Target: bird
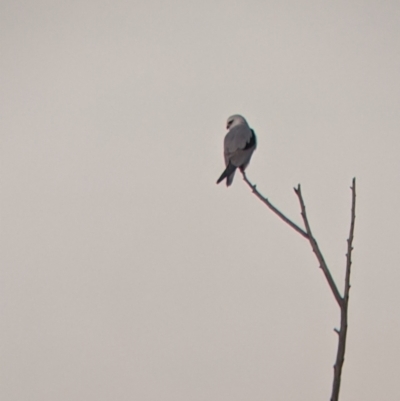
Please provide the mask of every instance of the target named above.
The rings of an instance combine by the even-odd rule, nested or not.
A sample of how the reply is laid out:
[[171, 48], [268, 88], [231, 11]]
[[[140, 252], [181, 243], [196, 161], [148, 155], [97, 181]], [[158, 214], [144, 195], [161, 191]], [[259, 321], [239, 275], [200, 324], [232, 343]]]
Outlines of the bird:
[[243, 173], [248, 164], [257, 145], [257, 140], [254, 130], [250, 128], [245, 118], [238, 114], [228, 117], [226, 128], [229, 130], [224, 139], [224, 156], [226, 168], [217, 181], [217, 185], [226, 178], [226, 187], [231, 185], [237, 168], [239, 168]]

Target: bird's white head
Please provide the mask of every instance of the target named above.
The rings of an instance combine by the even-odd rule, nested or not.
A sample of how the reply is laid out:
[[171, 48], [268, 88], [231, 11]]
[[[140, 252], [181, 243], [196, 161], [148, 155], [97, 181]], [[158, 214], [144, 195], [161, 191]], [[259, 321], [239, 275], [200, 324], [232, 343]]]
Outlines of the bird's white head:
[[240, 115], [236, 114], [231, 116], [227, 119], [227, 123], [226, 128], [229, 129], [233, 128], [235, 126], [240, 125], [244, 125], [248, 126], [248, 124], [244, 117]]

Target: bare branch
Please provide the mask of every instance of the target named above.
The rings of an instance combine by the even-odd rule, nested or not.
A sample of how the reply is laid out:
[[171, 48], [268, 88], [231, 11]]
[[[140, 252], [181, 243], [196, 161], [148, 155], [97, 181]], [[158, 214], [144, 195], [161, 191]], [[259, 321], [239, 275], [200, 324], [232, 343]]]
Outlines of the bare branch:
[[327, 280], [333, 294], [336, 300], [340, 307], [342, 306], [343, 300], [336, 285], [334, 281], [320, 249], [317, 242], [314, 237], [311, 231], [310, 225], [307, 217], [305, 204], [302, 196], [300, 183], [297, 188], [294, 188], [294, 190], [299, 199], [301, 209], [301, 213], [311, 247], [316, 256], [322, 270]]
[[346, 274], [345, 279], [344, 298], [348, 304], [349, 293], [350, 289], [350, 277], [352, 261], [353, 239], [354, 239], [355, 217], [356, 192], [356, 181], [354, 177], [353, 179], [351, 188], [352, 194], [351, 220], [349, 237], [347, 241], [348, 247], [347, 245], [346, 266]]
[[352, 190], [352, 196], [351, 219], [349, 237], [347, 241], [348, 247], [347, 246], [346, 265], [345, 284], [343, 302], [341, 306], [341, 326], [338, 333], [339, 337], [337, 354], [334, 369], [334, 377], [332, 389], [331, 401], [339, 401], [339, 393], [341, 381], [341, 377], [346, 347], [346, 343], [348, 323], [348, 306], [349, 302], [350, 280], [351, 266], [352, 262], [351, 257], [353, 248], [352, 246], [354, 237], [355, 217], [356, 191], [356, 183], [355, 178], [353, 178], [351, 190]]
[[261, 195], [261, 193], [256, 189], [256, 185], [252, 184], [248, 179], [244, 171], [242, 171], [243, 178], [244, 180], [252, 190], [253, 193], [271, 210], [286, 223], [290, 226], [301, 235], [308, 240], [308, 236], [306, 232], [291, 220], [287, 217], [271, 203], [268, 199]]
[[254, 194], [271, 210], [296, 231], [309, 241], [332, 292], [340, 308], [341, 316], [340, 329], [334, 328], [334, 330], [338, 336], [338, 346], [334, 370], [334, 375], [332, 388], [331, 401], [338, 401], [341, 381], [341, 377], [345, 354], [348, 322], [348, 309], [350, 285], [350, 276], [351, 270], [355, 220], [356, 188], [356, 180], [353, 178], [351, 190], [352, 190], [351, 220], [349, 237], [347, 241], [346, 268], [344, 292], [344, 297], [342, 297], [331, 274], [316, 240], [312, 233], [306, 212], [306, 208], [302, 194], [300, 184], [294, 190], [299, 200], [303, 222], [305, 227], [305, 231], [288, 218], [273, 205], [269, 201], [267, 198], [263, 197], [253, 184], [247, 178], [244, 172], [242, 171], [244, 181], [248, 184]]

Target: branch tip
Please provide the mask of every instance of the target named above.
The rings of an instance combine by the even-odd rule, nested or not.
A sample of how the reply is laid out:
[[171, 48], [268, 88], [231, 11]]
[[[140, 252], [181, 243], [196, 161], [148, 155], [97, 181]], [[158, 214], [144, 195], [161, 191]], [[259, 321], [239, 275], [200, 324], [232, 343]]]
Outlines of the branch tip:
[[312, 249], [315, 254], [317, 259], [319, 263], [319, 266], [322, 270], [328, 283], [330, 288], [337, 303], [341, 308], [342, 302], [342, 298], [340, 294], [336, 284], [331, 274], [327, 264], [319, 247], [317, 242], [312, 233], [309, 221], [307, 216], [305, 203], [301, 191], [301, 187], [299, 183], [297, 191], [295, 191], [299, 201], [300, 207], [300, 211], [309, 241]]
[[256, 185], [250, 182], [250, 181], [247, 177], [244, 171], [242, 171], [242, 175], [244, 180], [249, 187], [251, 188], [253, 193], [271, 210], [286, 223], [290, 226], [301, 235], [308, 240], [308, 236], [305, 230], [301, 228], [295, 223], [287, 217], [256, 189]]

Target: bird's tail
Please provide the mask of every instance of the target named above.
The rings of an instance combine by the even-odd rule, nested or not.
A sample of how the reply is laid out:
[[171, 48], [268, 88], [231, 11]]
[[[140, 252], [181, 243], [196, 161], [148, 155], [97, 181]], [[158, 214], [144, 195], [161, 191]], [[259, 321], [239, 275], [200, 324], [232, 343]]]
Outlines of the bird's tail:
[[235, 171], [237, 167], [230, 163], [229, 161], [229, 163], [225, 170], [221, 175], [217, 181], [217, 185], [218, 184], [223, 180], [226, 178], [227, 178], [227, 186], [231, 185]]

